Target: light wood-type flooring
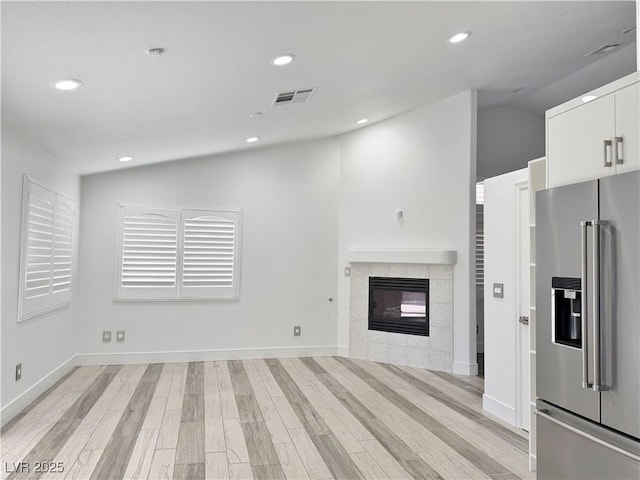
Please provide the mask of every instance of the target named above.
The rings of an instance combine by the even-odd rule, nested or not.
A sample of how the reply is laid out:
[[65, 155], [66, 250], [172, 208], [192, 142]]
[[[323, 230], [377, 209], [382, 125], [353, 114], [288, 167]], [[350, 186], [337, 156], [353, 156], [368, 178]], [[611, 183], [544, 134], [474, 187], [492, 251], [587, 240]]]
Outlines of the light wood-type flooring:
[[481, 407], [482, 379], [335, 357], [77, 367], [5, 426], [1, 435], [2, 477], [13, 479], [303, 479], [532, 479], [536, 476], [528, 470], [526, 435], [485, 414]]

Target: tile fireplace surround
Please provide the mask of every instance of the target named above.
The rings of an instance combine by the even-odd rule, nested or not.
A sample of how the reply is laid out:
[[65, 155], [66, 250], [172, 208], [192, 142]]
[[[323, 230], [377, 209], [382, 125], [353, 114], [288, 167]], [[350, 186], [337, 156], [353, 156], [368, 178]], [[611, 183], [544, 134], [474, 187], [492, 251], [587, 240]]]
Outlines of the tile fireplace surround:
[[[427, 255], [410, 252], [350, 251], [349, 256], [351, 271], [349, 317], [350, 322], [349, 353], [350, 357], [386, 363], [451, 372], [453, 364], [453, 265], [457, 259], [454, 251], [426, 251]], [[367, 325], [369, 280], [369, 276], [429, 279], [429, 336], [421, 336], [373, 331], [369, 331]]]

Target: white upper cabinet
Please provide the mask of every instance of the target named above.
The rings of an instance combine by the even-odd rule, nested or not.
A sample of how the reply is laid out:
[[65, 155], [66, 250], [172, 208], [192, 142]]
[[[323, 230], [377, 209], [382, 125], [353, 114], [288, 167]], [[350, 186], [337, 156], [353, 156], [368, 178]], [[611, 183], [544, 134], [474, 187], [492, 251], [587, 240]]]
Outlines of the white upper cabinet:
[[584, 181], [640, 168], [639, 147], [640, 140], [639, 101], [639, 74], [635, 73], [592, 92], [597, 98], [587, 103], [578, 98], [547, 111], [546, 118], [546, 137], [548, 180], [548, 186], [552, 187]]
[[620, 90], [615, 92], [616, 106], [616, 135], [622, 139], [622, 143], [618, 148], [618, 155], [620, 163], [616, 165], [616, 173], [622, 173], [634, 170], [640, 169], [640, 83], [636, 83]]
[[613, 95], [607, 95], [547, 120], [547, 150], [549, 182], [549, 187], [579, 182], [604, 176], [612, 173], [611, 161], [612, 151], [610, 143], [615, 131], [615, 107]]

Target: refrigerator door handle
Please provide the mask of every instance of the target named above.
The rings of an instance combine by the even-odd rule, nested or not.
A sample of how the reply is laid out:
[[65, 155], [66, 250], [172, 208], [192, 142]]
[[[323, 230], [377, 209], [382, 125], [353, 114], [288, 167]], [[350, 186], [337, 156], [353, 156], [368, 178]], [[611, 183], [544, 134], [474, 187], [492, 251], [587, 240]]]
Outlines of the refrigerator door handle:
[[582, 388], [591, 388], [593, 384], [589, 383], [588, 366], [588, 329], [587, 325], [588, 311], [588, 304], [587, 300], [588, 292], [587, 276], [588, 264], [587, 239], [587, 228], [591, 225], [591, 221], [580, 221], [581, 233], [581, 287], [582, 291], [581, 300], [581, 322], [582, 344]]
[[608, 389], [601, 383], [601, 352], [600, 329], [600, 297], [599, 299], [600, 288], [600, 227], [603, 222], [596, 220], [591, 220], [593, 239], [593, 276], [594, 292], [592, 300], [593, 336], [593, 385], [592, 387], [594, 391], [604, 391]]
[[631, 459], [637, 462], [640, 462], [640, 456], [634, 454], [617, 446], [607, 442], [573, 426], [567, 424], [559, 420], [548, 414], [548, 409], [537, 409], [533, 412], [538, 416], [572, 432], [604, 447], [614, 451]]

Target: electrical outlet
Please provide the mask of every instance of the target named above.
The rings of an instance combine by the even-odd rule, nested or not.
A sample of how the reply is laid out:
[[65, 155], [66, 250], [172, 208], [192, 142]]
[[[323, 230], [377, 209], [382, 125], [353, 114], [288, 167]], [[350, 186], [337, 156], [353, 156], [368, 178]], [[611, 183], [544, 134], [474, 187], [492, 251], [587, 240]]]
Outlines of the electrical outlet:
[[109, 342], [111, 342], [111, 331], [103, 331], [102, 334], [102, 341], [106, 343]]
[[124, 330], [120, 330], [116, 332], [116, 341], [119, 342], [124, 342], [125, 340], [125, 332]]
[[293, 332], [294, 334], [294, 336], [300, 336], [301, 334], [301, 327], [299, 326], [294, 326]]
[[18, 381], [21, 379], [22, 373], [22, 364], [20, 363], [21, 364], [17, 364], [15, 370], [15, 380]]

